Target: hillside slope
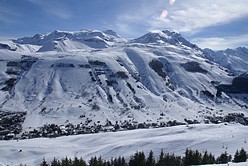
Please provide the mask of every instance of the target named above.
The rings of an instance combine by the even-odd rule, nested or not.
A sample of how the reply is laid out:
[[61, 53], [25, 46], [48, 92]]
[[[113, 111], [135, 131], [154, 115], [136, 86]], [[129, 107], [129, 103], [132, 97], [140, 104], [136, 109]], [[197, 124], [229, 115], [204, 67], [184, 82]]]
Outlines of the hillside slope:
[[[107, 133], [103, 133], [83, 135], [63, 137], [51, 139], [45, 138], [41, 138], [29, 140], [21, 140], [17, 141], [13, 140], [9, 141], [1, 141], [0, 148], [2, 153], [0, 156], [0, 165], [17, 165], [21, 164], [34, 165], [39, 165], [44, 158], [49, 161], [51, 161], [55, 158], [60, 159], [67, 156], [68, 158], [81, 157], [87, 161], [92, 157], [97, 156], [108, 160], [119, 156], [123, 156], [127, 159], [137, 151], [143, 151], [147, 155], [151, 149], [153, 152], [157, 161], [162, 148], [164, 152], [184, 156], [185, 148], [190, 148], [193, 150], [198, 150], [202, 152], [206, 150], [217, 156], [226, 151], [233, 156], [236, 150], [242, 148], [248, 149], [248, 147], [246, 142], [248, 131], [246, 126], [242, 126], [235, 124], [225, 125], [221, 124], [217, 125], [207, 125], [199, 124], [201, 125], [179, 126], [167, 128], [141, 130]], [[230, 166], [246, 166], [248, 163], [230, 164]]]
[[207, 57], [213, 61], [214, 61], [222, 66], [226, 67], [227, 68], [235, 74], [242, 74], [248, 70], [248, 49], [244, 47], [238, 47], [240, 48], [232, 49], [227, 49], [222, 51], [218, 51], [216, 52], [209, 49], [205, 49], [204, 51], [209, 55]]

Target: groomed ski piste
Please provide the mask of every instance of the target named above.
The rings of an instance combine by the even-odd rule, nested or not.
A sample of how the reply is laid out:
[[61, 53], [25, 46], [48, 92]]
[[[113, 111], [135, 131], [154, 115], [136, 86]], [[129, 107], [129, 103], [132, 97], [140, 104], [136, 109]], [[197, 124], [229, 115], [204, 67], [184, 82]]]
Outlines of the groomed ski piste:
[[[234, 156], [236, 150], [243, 148], [247, 150], [248, 146], [247, 140], [248, 138], [248, 132], [247, 127], [237, 124], [222, 124], [214, 125], [198, 124], [196, 125], [188, 125], [169, 127], [154, 129], [143, 129], [118, 132], [112, 132], [61, 137], [55, 138], [41, 138], [26, 140], [19, 140], [1, 141], [0, 146], [1, 155], [0, 156], [0, 165], [5, 166], [9, 165], [13, 166], [22, 164], [31, 165], [39, 165], [42, 161], [44, 159], [51, 162], [54, 158], [61, 159], [66, 157], [70, 158], [81, 157], [86, 161], [95, 156], [101, 157], [104, 159], [109, 159], [122, 156], [129, 160], [131, 155], [138, 151], [144, 151], [146, 156], [152, 149], [157, 160], [162, 148], [165, 153], [169, 153], [184, 156], [184, 151], [188, 148], [202, 152], [206, 150], [217, 156], [226, 151], [233, 156]], [[247, 166], [248, 163], [229, 163], [230, 166]], [[219, 166], [224, 166], [228, 164], [223, 164]]]

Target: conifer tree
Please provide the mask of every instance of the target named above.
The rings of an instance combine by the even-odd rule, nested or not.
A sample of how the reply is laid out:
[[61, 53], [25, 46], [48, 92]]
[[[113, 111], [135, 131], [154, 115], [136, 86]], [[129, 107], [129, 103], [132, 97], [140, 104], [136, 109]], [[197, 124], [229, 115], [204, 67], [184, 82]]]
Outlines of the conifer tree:
[[80, 162], [80, 160], [76, 157], [74, 157], [74, 159], [73, 163], [75, 166], [79, 166]]
[[60, 161], [55, 158], [54, 158], [52, 162], [51, 161], [51, 166], [61, 166], [61, 165]]
[[68, 166], [74, 166], [73, 163], [72, 159], [70, 157], [68, 161]]
[[61, 166], [70, 166], [69, 164], [69, 160], [66, 155], [66, 158], [62, 159], [61, 164]]
[[92, 157], [89, 162], [89, 166], [97, 166], [98, 160], [97, 162], [97, 157], [95, 156], [96, 157]]
[[214, 155], [211, 153], [207, 154], [209, 153], [206, 151], [205, 151], [203, 156], [202, 159], [201, 164], [214, 164], [216, 162], [215, 159]]
[[129, 166], [145, 166], [146, 161], [145, 157], [144, 152], [137, 152], [133, 155], [135, 156], [132, 156], [129, 162]]
[[46, 160], [43, 158], [43, 160], [41, 164], [39, 165], [42, 166], [49, 166]]
[[192, 163], [193, 165], [197, 165], [201, 164], [202, 157], [201, 153], [197, 150], [194, 152], [193, 153]]
[[247, 153], [244, 149], [243, 147], [240, 151], [240, 158], [241, 162], [245, 162], [247, 159]]
[[234, 156], [234, 158], [233, 162], [245, 162], [247, 159], [247, 154], [245, 150], [244, 149], [243, 147], [240, 151], [237, 150]]
[[184, 163], [184, 165], [188, 166], [186, 165], [192, 165], [193, 155], [193, 151], [187, 148], [185, 152]]
[[120, 155], [116, 161], [115, 165], [113, 166], [125, 166], [126, 165], [126, 161], [125, 161], [124, 157], [120, 157]]
[[164, 166], [165, 165], [164, 160], [164, 153], [162, 148], [160, 155], [159, 154], [159, 159], [156, 165], [159, 166]]
[[146, 161], [146, 166], [155, 166], [155, 162], [156, 164], [154, 157], [152, 149], [149, 153], [149, 154]]
[[218, 161], [215, 161], [219, 164], [224, 164], [229, 162], [229, 157], [226, 151], [225, 153], [222, 153], [216, 160]]
[[79, 161], [78, 165], [74, 164], [76, 165], [74, 166], [87, 166], [86, 162], [84, 161], [82, 157], [79, 159]]
[[208, 164], [209, 156], [208, 152], [206, 151], [205, 151], [203, 156], [202, 159], [201, 164]]
[[166, 166], [183, 166], [183, 162], [181, 158], [181, 157], [173, 155], [175, 154], [170, 154], [168, 153], [164, 155], [164, 164], [166, 164]]
[[103, 166], [103, 161], [101, 157], [100, 156], [97, 160], [97, 166]]

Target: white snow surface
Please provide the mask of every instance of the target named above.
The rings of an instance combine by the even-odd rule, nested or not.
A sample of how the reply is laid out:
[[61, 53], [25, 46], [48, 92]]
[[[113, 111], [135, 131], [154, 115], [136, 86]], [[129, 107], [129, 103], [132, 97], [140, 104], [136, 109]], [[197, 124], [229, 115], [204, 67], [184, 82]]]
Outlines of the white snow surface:
[[[248, 145], [246, 141], [248, 134], [247, 126], [242, 126], [238, 124], [230, 124], [226, 125], [222, 124], [214, 125], [208, 125], [200, 124], [198, 125], [181, 126], [153, 129], [144, 129], [128, 131], [103, 133], [83, 135], [61, 137], [50, 139], [42, 138], [27, 140], [20, 140], [0, 141], [0, 166], [12, 165], [13, 166], [21, 164], [34, 165], [39, 165], [44, 157], [47, 161], [50, 161], [55, 157], [59, 159], [66, 157], [82, 157], [87, 161], [93, 156], [100, 156], [104, 159], [110, 159], [113, 157], [123, 156], [127, 159], [137, 151], [144, 151], [147, 155], [151, 149], [153, 151], [157, 160], [162, 148], [165, 153], [169, 152], [184, 156], [185, 149], [188, 148], [202, 152], [206, 150], [217, 156], [226, 151], [233, 156], [236, 150], [243, 148], [247, 149]], [[247, 166], [248, 163], [242, 163], [236, 164], [230, 163], [230, 165], [241, 166]]]
[[219, 51], [215, 52], [209, 49], [205, 49], [205, 51], [209, 54], [208, 58], [227, 68], [236, 74], [242, 74], [248, 71], [248, 49], [244, 47], [239, 47], [235, 49], [227, 49], [223, 51]]
[[97, 48], [106, 48], [112, 46], [117, 43], [125, 43], [126, 40], [122, 38], [113, 31], [109, 30], [105, 31], [91, 30], [84, 30], [72, 32], [66, 31], [61, 31], [57, 30], [53, 32], [45, 34], [37, 34], [32, 37], [28, 37], [20, 38], [16, 40], [14, 40], [15, 43], [22, 44], [29, 44], [34, 45], [41, 46], [39, 50], [37, 50], [38, 52], [51, 51], [58, 51], [60, 52], [86, 49]]

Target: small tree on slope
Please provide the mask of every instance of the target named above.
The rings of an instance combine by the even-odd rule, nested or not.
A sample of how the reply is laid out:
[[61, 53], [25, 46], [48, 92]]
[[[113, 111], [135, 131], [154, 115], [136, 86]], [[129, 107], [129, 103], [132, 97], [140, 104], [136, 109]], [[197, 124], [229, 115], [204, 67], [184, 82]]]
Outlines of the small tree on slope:
[[245, 150], [243, 148], [239, 151], [237, 150], [234, 156], [234, 158], [233, 162], [246, 162], [247, 158], [247, 154]]

